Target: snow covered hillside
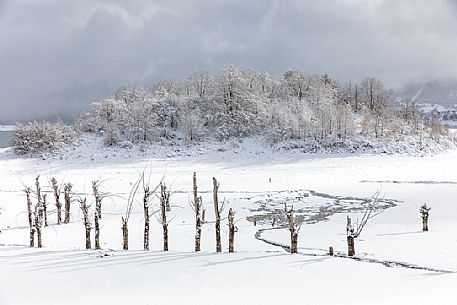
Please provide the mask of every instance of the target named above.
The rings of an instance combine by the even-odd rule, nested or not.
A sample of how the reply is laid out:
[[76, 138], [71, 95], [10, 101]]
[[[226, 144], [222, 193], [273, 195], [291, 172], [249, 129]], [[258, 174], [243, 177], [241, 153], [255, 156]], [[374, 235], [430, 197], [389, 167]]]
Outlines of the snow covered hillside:
[[[84, 149], [84, 145], [60, 155], [32, 159], [16, 158], [8, 148], [0, 152], [0, 270], [0, 304], [215, 304], [282, 304], [288, 302], [303, 304], [457, 304], [457, 262], [454, 257], [457, 250], [457, 207], [454, 203], [457, 196], [457, 150], [430, 156], [388, 155], [321, 155], [304, 155], [288, 151], [274, 152], [252, 143], [256, 150], [237, 149], [205, 152], [196, 150], [189, 154], [178, 152], [167, 156], [159, 151], [95, 150]], [[143, 170], [153, 186], [163, 177], [172, 191], [169, 231], [169, 252], [162, 252], [162, 226], [152, 215], [150, 251], [143, 251], [143, 212], [141, 187], [134, 203], [129, 225], [129, 250], [122, 251], [121, 217], [126, 213], [128, 195], [139, 175]], [[92, 220], [95, 206], [91, 186], [93, 180], [101, 180], [101, 190], [112, 194], [104, 200], [100, 232], [101, 250], [85, 250], [84, 229], [81, 212], [76, 201], [72, 205], [70, 223], [57, 225], [54, 201], [49, 182], [52, 176], [60, 183], [72, 182], [74, 199], [86, 196]], [[43, 229], [43, 248], [30, 248], [25, 188], [33, 187], [38, 174], [48, 202], [49, 226]], [[385, 210], [370, 221], [355, 243], [356, 259], [346, 258], [346, 216], [350, 215], [354, 222], [361, 218], [364, 204], [379, 189]], [[298, 254], [289, 254], [283, 247], [272, 244], [288, 244], [290, 233], [281, 224], [280, 208], [284, 203], [293, 204], [302, 221], [298, 239]], [[203, 200], [207, 223], [202, 227], [202, 252], [194, 253], [195, 215], [189, 204], [192, 199], [192, 174], [197, 171], [198, 190]], [[220, 181], [219, 198], [226, 201], [222, 224], [223, 253], [216, 253], [212, 188], [212, 176]], [[228, 233], [227, 218], [228, 207], [236, 211], [235, 253], [228, 253]], [[419, 209], [424, 202], [430, 207], [430, 232], [423, 232]], [[152, 210], [158, 210], [158, 198], [152, 197]], [[336, 257], [327, 255], [329, 245], [335, 249]], [[279, 222], [273, 228], [271, 223], [276, 214]]]

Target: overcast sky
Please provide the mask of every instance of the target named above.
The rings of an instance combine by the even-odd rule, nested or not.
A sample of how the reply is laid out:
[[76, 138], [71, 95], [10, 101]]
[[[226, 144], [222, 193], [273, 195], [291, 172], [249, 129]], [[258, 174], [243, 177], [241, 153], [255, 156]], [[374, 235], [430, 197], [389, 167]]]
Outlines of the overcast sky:
[[455, 77], [457, 72], [457, 6], [454, 0], [287, 0], [282, 1], [264, 0], [213, 0], [116, 1], [102, 0], [0, 0], [0, 120], [20, 119], [59, 112], [84, 111], [89, 103], [108, 95], [122, 83], [140, 83], [148, 85], [162, 79], [181, 79], [191, 72], [202, 69], [216, 70], [228, 62], [246, 68], [254, 68], [278, 74], [290, 67], [309, 73], [328, 73], [338, 80], [358, 80], [366, 76], [377, 76], [390, 86], [397, 86], [410, 81], [420, 81], [425, 79]]

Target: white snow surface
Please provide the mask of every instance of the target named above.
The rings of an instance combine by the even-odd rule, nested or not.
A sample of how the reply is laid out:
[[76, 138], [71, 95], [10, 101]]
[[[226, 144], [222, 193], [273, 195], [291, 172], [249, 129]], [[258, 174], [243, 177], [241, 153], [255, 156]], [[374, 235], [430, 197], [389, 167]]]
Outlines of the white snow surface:
[[[129, 150], [107, 149], [87, 141], [86, 145], [42, 158], [18, 158], [8, 148], [0, 151], [0, 272], [0, 305], [37, 304], [288, 304], [457, 304], [457, 261], [455, 257], [457, 250], [457, 150], [426, 156], [374, 154], [303, 154], [296, 151], [273, 151], [256, 142], [230, 143], [220, 149], [206, 150], [202, 147], [180, 148], [178, 152], [159, 147], [142, 151], [135, 147]], [[295, 202], [293, 207], [314, 210], [335, 205], [335, 199], [329, 197], [355, 197], [342, 204], [349, 208], [357, 204], [356, 199], [370, 198], [379, 189], [382, 198], [396, 200], [396, 206], [389, 208], [370, 221], [355, 244], [358, 261], [343, 257], [331, 257], [325, 254], [330, 245], [342, 256], [346, 251], [346, 215], [360, 219], [360, 213], [340, 212], [314, 224], [302, 224], [299, 234], [299, 253], [293, 256], [280, 247], [255, 239], [256, 230], [272, 228], [269, 222], [259, 222], [255, 228], [247, 217], [264, 213], [255, 211], [266, 198], [274, 198], [267, 204], [274, 205], [302, 194], [311, 194]], [[44, 192], [50, 191], [48, 180], [53, 176], [60, 182], [72, 182], [75, 197], [85, 196], [92, 205], [91, 180], [102, 180], [102, 190], [114, 194], [104, 200], [101, 233], [102, 250], [84, 250], [84, 228], [76, 201], [72, 207], [71, 224], [56, 225], [52, 194], [48, 193], [50, 226], [43, 230], [44, 249], [28, 248], [28, 228], [24, 187], [33, 186], [38, 173]], [[162, 231], [155, 217], [151, 218], [151, 251], [142, 251], [143, 216], [140, 190], [129, 223], [129, 251], [122, 251], [121, 217], [125, 212], [127, 199], [131, 186], [144, 170], [154, 186], [163, 176], [174, 193], [171, 198], [170, 252], [162, 252]], [[219, 197], [226, 201], [225, 218], [229, 207], [235, 209], [237, 222], [236, 253], [228, 253], [228, 231], [226, 218], [222, 226], [223, 253], [215, 253], [214, 220], [212, 201], [212, 177], [216, 177], [221, 184]], [[193, 253], [195, 228], [193, 212], [189, 205], [192, 195], [192, 172], [197, 171], [198, 186], [209, 223], [203, 225], [201, 253]], [[288, 244], [289, 234], [284, 228], [264, 231], [261, 237], [278, 243]], [[419, 208], [425, 201], [430, 208], [430, 232], [422, 232]], [[372, 262], [367, 260], [404, 263], [422, 268], [412, 269]], [[327, 198], [313, 195], [310, 191], [331, 195]], [[153, 209], [157, 210], [158, 200], [153, 198]]]

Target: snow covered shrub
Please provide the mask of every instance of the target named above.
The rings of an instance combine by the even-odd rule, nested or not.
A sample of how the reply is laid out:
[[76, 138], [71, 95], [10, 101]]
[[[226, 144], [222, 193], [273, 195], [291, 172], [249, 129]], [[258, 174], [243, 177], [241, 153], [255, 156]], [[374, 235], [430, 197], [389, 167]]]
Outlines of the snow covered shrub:
[[33, 154], [37, 154], [45, 152], [50, 152], [59, 148], [66, 144], [69, 144], [73, 142], [75, 138], [75, 133], [71, 127], [65, 125], [61, 122], [54, 123], [46, 122], [33, 122], [28, 124], [17, 123], [14, 131], [12, 143], [14, 150], [17, 155]]

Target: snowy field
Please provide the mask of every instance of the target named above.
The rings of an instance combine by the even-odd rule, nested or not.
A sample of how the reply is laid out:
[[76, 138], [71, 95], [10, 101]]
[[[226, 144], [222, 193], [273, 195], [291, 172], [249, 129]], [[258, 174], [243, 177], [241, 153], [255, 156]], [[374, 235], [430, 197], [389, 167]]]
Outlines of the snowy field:
[[[388, 155], [306, 155], [284, 152], [266, 152], [259, 148], [255, 151], [249, 150], [193, 153], [189, 156], [181, 154], [114, 153], [108, 150], [66, 152], [63, 157], [27, 159], [14, 157], [8, 149], [0, 151], [0, 230], [0, 305], [39, 304], [296, 304], [457, 304], [457, 233], [457, 150], [430, 156]], [[55, 225], [57, 215], [49, 214], [50, 226], [43, 230], [43, 249], [28, 249], [28, 227], [24, 187], [33, 185], [39, 173], [44, 192], [50, 190], [48, 181], [54, 176], [59, 182], [71, 182], [76, 196], [85, 196], [92, 204], [91, 181], [100, 179], [104, 190], [114, 195], [104, 200], [101, 233], [102, 250], [84, 250], [84, 229], [79, 208], [74, 202], [71, 224]], [[152, 216], [151, 233], [151, 251], [142, 251], [143, 214], [140, 191], [129, 224], [129, 251], [122, 251], [121, 217], [125, 212], [129, 190], [141, 171], [151, 172], [151, 185], [157, 184], [163, 175], [173, 191], [170, 230], [170, 252], [161, 252], [162, 240], [161, 226]], [[215, 254], [215, 244], [212, 203], [212, 176], [220, 181], [220, 198], [226, 200], [225, 219], [229, 206], [235, 210], [238, 230], [235, 243], [236, 253], [228, 253], [227, 219], [223, 220], [222, 230], [223, 254]], [[371, 220], [355, 243], [357, 260], [346, 257], [346, 216], [351, 215], [355, 221], [363, 209], [363, 202], [378, 190], [387, 203], [384, 212]], [[261, 230], [260, 238], [279, 244], [288, 244], [289, 232], [283, 228], [271, 229], [271, 216], [285, 202], [295, 205], [305, 220], [299, 232], [299, 254], [291, 255], [282, 248], [257, 239]], [[193, 253], [195, 228], [193, 212], [189, 205], [192, 195], [192, 172], [197, 171], [198, 186], [209, 223], [203, 225], [202, 252]], [[431, 207], [430, 232], [422, 233], [419, 208], [424, 202]], [[338, 257], [327, 256], [328, 246], [333, 246]], [[48, 193], [49, 210], [53, 210], [53, 195]], [[251, 223], [254, 216], [259, 220], [256, 227]], [[154, 211], [159, 205], [156, 197], [153, 201]]]

